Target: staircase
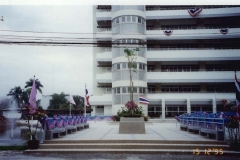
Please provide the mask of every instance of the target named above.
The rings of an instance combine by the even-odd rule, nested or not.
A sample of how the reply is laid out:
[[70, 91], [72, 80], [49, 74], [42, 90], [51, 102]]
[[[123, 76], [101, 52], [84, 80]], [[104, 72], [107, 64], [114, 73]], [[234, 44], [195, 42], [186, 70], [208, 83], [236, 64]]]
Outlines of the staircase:
[[[229, 151], [229, 146], [225, 142], [213, 141], [185, 141], [181, 140], [177, 141], [167, 140], [47, 140], [43, 142], [45, 143], [40, 145], [39, 149], [33, 150], [25, 150], [23, 154], [40, 153], [46, 154], [49, 153], [59, 153], [63, 154], [76, 153], [114, 153], [143, 154], [155, 154], [159, 153], [168, 154], [166, 153], [173, 154], [180, 154], [211, 155], [216, 155], [214, 154], [220, 155], [221, 153], [226, 156], [231, 155], [240, 155], [240, 152]], [[212, 151], [207, 152], [209, 148]]]

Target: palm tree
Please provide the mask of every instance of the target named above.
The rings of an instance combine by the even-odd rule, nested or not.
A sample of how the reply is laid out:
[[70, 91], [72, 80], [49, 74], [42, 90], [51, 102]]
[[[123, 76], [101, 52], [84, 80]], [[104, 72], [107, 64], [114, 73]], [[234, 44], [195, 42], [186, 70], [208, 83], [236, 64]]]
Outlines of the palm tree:
[[[41, 87], [43, 87], [43, 86], [39, 80], [37, 79], [35, 80], [36, 88], [41, 94], [42, 92]], [[30, 91], [33, 84], [33, 79], [30, 79], [30, 80], [26, 82], [26, 84], [25, 88], [29, 87], [30, 87], [29, 90], [30, 88]]]
[[12, 96], [12, 101], [14, 100], [18, 101], [17, 102], [19, 108], [22, 103], [22, 92], [23, 92], [20, 86], [17, 87], [13, 88], [12, 88], [7, 95], [8, 96]]

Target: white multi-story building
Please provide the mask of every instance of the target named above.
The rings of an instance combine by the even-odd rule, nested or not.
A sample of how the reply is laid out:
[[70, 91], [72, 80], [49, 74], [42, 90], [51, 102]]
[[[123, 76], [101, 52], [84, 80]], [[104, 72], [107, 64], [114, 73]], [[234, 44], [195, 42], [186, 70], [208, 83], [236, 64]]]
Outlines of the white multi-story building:
[[[93, 8], [93, 30], [95, 34], [96, 45], [93, 50], [93, 59], [94, 63], [93, 72], [93, 95], [91, 98], [91, 103], [93, 110], [92, 115], [116, 115], [118, 110], [129, 100], [129, 94], [128, 89], [129, 83], [129, 72], [126, 64], [127, 60], [124, 52], [124, 48], [132, 49], [138, 47], [140, 51], [136, 52], [137, 72], [133, 74], [134, 86], [134, 100], [137, 104], [139, 95], [143, 95], [150, 100], [149, 105], [142, 105], [145, 115], [152, 117], [172, 117], [178, 114], [195, 111], [202, 111], [215, 112], [223, 110], [219, 102], [223, 99], [227, 99], [233, 102], [235, 101], [234, 70], [240, 71], [240, 6], [142, 6], [100, 5]], [[190, 15], [190, 9], [200, 8], [194, 13], [193, 9]], [[237, 72], [238, 77], [240, 78], [240, 73]]]

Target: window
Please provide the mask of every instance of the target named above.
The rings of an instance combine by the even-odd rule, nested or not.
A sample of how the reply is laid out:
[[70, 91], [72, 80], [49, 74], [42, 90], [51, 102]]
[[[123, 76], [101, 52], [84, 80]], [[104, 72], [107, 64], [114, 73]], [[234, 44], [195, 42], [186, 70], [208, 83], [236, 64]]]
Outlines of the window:
[[127, 67], [127, 62], [123, 62], [125, 63], [122, 63], [122, 69], [126, 69]]
[[138, 17], [138, 23], [141, 23], [141, 17]]
[[131, 43], [131, 39], [127, 39], [127, 44], [130, 44]]
[[116, 87], [118, 88], [115, 88], [114, 93], [116, 94], [120, 94], [120, 87]]
[[119, 17], [117, 17], [116, 20], [116, 24], [120, 23], [119, 22]]
[[131, 20], [131, 16], [127, 16], [127, 22], [130, 22]]
[[132, 16], [132, 21], [135, 22], [136, 22], [136, 16]]
[[145, 70], [145, 64], [141, 63], [139, 63], [139, 69], [144, 70]]
[[139, 87], [139, 93], [145, 94], [145, 88], [141, 87]]
[[127, 93], [127, 88], [126, 87], [122, 87], [122, 93]]
[[122, 16], [122, 22], [125, 22], [125, 16]]

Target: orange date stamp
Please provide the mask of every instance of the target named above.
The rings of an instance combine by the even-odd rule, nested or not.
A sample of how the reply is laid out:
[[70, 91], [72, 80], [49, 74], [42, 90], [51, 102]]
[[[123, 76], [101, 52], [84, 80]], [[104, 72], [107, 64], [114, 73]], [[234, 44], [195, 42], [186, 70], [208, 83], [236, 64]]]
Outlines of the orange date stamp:
[[223, 155], [224, 154], [224, 150], [223, 152], [222, 148], [209, 148], [207, 149], [202, 150], [198, 149], [193, 149], [193, 154], [196, 155], [204, 154], [207, 155]]

